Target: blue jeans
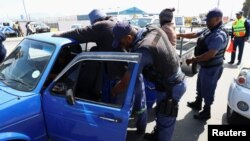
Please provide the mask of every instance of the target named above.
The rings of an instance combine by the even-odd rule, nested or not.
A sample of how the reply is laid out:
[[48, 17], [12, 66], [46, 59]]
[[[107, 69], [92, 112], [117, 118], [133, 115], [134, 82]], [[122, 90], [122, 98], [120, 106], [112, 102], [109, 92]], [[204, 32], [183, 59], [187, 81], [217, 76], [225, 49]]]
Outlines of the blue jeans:
[[216, 90], [217, 83], [221, 76], [223, 71], [223, 66], [221, 65], [222, 66], [207, 68], [203, 68], [201, 67], [198, 74], [197, 83], [197, 91], [198, 97], [203, 98], [204, 98], [205, 103], [205, 107], [206, 106], [210, 107], [212, 104], [214, 100], [215, 88]]
[[[171, 141], [172, 139], [173, 134], [175, 126], [176, 121], [176, 117], [172, 117], [168, 116], [165, 115], [160, 113], [156, 113], [156, 127], [158, 131], [158, 141]], [[186, 90], [186, 80], [183, 80], [182, 82], [174, 86], [172, 91], [173, 93], [173, 99], [177, 101], [178, 102], [181, 98], [185, 92]], [[162, 100], [166, 99], [167, 94], [164, 92], [159, 92], [158, 90], [157, 97], [157, 106]]]

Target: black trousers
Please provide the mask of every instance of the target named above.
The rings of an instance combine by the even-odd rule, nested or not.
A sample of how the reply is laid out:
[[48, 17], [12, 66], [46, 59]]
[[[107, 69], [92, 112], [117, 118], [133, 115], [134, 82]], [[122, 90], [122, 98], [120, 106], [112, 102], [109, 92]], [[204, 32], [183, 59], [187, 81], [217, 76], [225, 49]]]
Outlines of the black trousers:
[[244, 50], [245, 38], [243, 37], [235, 37], [234, 40], [234, 45], [233, 43], [234, 47], [234, 52], [232, 52], [231, 57], [231, 62], [234, 62], [236, 54], [237, 48], [237, 46], [239, 50], [238, 53], [238, 62], [241, 62], [242, 58], [243, 50]]

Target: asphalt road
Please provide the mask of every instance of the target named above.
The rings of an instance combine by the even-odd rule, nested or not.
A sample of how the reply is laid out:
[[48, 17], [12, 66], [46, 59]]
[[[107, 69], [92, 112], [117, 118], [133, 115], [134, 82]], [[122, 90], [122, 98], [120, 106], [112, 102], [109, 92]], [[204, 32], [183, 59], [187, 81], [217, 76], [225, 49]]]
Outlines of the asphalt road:
[[[250, 67], [250, 57], [247, 52], [250, 52], [250, 44], [246, 42], [244, 51], [242, 64], [239, 66], [226, 64], [230, 58], [230, 54], [226, 52], [225, 58], [226, 58], [224, 66], [224, 71], [222, 76], [218, 83], [216, 91], [214, 104], [212, 106], [212, 110], [211, 112], [212, 118], [206, 121], [200, 121], [193, 119], [193, 115], [196, 113], [186, 106], [187, 101], [193, 101], [195, 97], [196, 83], [197, 75], [191, 77], [187, 77], [187, 90], [180, 102], [179, 114], [177, 120], [173, 141], [207, 141], [207, 133], [208, 135], [207, 129], [208, 125], [218, 125], [227, 124], [226, 119], [227, 96], [230, 84], [233, 80], [234, 77], [238, 75], [239, 68], [245, 66]], [[9, 38], [4, 43], [7, 49], [8, 55], [12, 49], [18, 44], [21, 39], [13, 38]], [[128, 138], [127, 141], [144, 141], [142, 136], [136, 135], [133, 127], [129, 126]], [[152, 131], [155, 124], [152, 110], [151, 112], [146, 132], [150, 133]]]

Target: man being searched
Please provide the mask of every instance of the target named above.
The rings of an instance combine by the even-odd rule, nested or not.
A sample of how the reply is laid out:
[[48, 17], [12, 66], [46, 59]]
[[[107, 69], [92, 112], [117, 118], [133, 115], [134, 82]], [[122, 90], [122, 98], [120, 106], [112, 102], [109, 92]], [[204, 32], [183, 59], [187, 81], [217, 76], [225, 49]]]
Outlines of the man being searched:
[[[131, 26], [128, 22], [118, 22], [113, 29], [114, 38], [113, 47], [120, 48], [133, 52], [141, 53], [142, 55], [138, 74], [142, 73], [144, 77], [152, 82], [156, 85], [157, 93], [156, 123], [156, 127], [153, 134], [146, 134], [145, 137], [147, 140], [162, 141], [171, 141], [175, 125], [178, 109], [178, 103], [180, 99], [186, 90], [185, 77], [180, 68], [179, 58], [174, 48], [171, 44], [166, 35], [160, 28], [148, 26], [146, 29], [136, 29]], [[117, 84], [112, 91], [112, 95], [116, 95], [123, 92], [128, 85], [131, 73], [129, 68], [123, 77]], [[143, 83], [143, 81], [137, 81], [137, 83]], [[141, 78], [141, 75], [137, 76]]]
[[193, 117], [196, 119], [208, 119], [211, 117], [210, 110], [212, 104], [214, 100], [214, 96], [217, 83], [220, 78], [223, 71], [223, 59], [225, 50], [227, 46], [228, 40], [228, 36], [226, 32], [222, 27], [222, 21], [223, 13], [218, 9], [216, 8], [209, 11], [206, 16], [207, 29], [203, 31], [196, 33], [185, 33], [177, 34], [177, 36], [187, 38], [194, 38], [199, 37], [197, 44], [195, 48], [195, 57], [185, 60], [188, 65], [192, 63], [197, 63], [201, 66], [200, 70], [198, 74], [197, 85], [197, 94], [195, 102], [187, 102], [187, 106], [195, 110], [201, 110], [202, 106], [202, 99], [204, 99], [205, 104], [202, 111]]
[[174, 47], [176, 47], [176, 34], [174, 24], [172, 22], [173, 16], [173, 12], [176, 10], [173, 8], [167, 8], [163, 10], [162, 10], [159, 15], [160, 24], [161, 28], [167, 35], [169, 39], [169, 40]]
[[[95, 42], [97, 45], [94, 50], [97, 51], [120, 51], [118, 52], [124, 51], [120, 48], [112, 48], [113, 38], [114, 40], [112, 30], [115, 25], [117, 21], [112, 17], [105, 15], [107, 14], [98, 9], [94, 9], [88, 14], [90, 21], [91, 25], [84, 28], [82, 28], [53, 35], [54, 36], [64, 37], [76, 40], [80, 43]], [[105, 68], [106, 72], [103, 79], [104, 79], [103, 90], [102, 96], [102, 100], [105, 100], [105, 102], [109, 102], [111, 103], [115, 101], [113, 96], [111, 98], [110, 92], [112, 88], [116, 83], [119, 79], [120, 80], [123, 75], [127, 69], [127, 63], [113, 62], [107, 62]], [[136, 92], [141, 94], [136, 95], [136, 102], [134, 108], [134, 109], [138, 114], [137, 122], [136, 123], [138, 132], [144, 132], [146, 128], [147, 120], [147, 116], [145, 98], [145, 93], [141, 93], [140, 91]], [[141, 87], [143, 87], [142, 84]], [[109, 91], [108, 93], [106, 92]]]
[[240, 65], [242, 60], [242, 56], [244, 48], [245, 41], [249, 40], [248, 39], [249, 33], [249, 27], [246, 19], [242, 16], [243, 12], [241, 11], [237, 13], [236, 12], [237, 19], [233, 22], [232, 31], [231, 40], [233, 40], [233, 51], [231, 55], [231, 59], [229, 63], [228, 61], [228, 64], [233, 64], [235, 60], [236, 50], [238, 46], [238, 60], [237, 65]]

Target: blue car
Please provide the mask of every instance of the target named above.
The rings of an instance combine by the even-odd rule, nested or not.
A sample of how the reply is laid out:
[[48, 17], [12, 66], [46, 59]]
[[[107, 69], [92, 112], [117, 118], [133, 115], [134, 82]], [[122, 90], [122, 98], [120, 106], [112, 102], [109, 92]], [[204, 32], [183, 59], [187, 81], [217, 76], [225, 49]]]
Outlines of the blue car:
[[[100, 52], [84, 51], [90, 48], [89, 44], [80, 44], [77, 42], [69, 39], [57, 37], [53, 37], [48, 33], [29, 36], [22, 40], [4, 61], [0, 66], [0, 140], [9, 141], [17, 140], [28, 141], [44, 141], [48, 140], [57, 141], [75, 140], [82, 141], [126, 141], [128, 123], [132, 112], [134, 98], [133, 94], [138, 68], [140, 63], [141, 55], [134, 53], [110, 52]], [[125, 91], [119, 95], [120, 101], [108, 101], [102, 97], [105, 93], [102, 86], [102, 82], [104, 66], [105, 62], [124, 63], [131, 64], [133, 69], [129, 85]]]
[[12, 36], [17, 36], [17, 34], [15, 30], [10, 26], [1, 26], [0, 29], [0, 31], [6, 35], [8, 37], [12, 37], [10, 36], [14, 37]]

